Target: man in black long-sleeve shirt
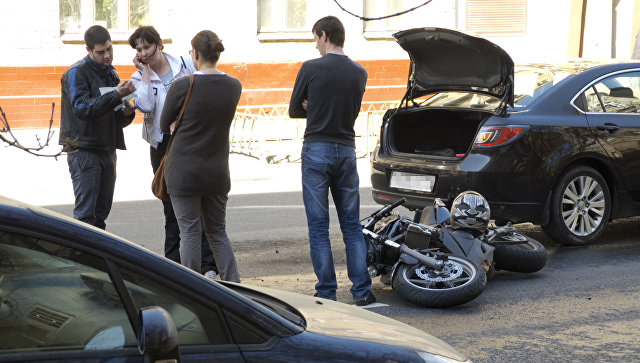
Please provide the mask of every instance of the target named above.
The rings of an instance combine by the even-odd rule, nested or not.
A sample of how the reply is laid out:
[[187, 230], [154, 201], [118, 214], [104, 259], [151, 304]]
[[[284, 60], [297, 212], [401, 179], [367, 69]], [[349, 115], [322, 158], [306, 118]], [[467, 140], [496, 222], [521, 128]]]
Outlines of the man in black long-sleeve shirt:
[[375, 302], [375, 297], [370, 293], [371, 279], [367, 271], [366, 258], [367, 250], [359, 220], [359, 181], [356, 164], [354, 124], [359, 112], [368, 75], [363, 67], [349, 59], [343, 52], [345, 33], [343, 25], [337, 17], [329, 16], [316, 21], [312, 29], [316, 45], [322, 57], [304, 62], [297, 76], [290, 102], [289, 115], [293, 118], [307, 118], [302, 154], [302, 172], [303, 198], [308, 222], [310, 251], [313, 267], [318, 280], [316, 287], [316, 296], [336, 300], [337, 284], [329, 236], [328, 194], [330, 189], [337, 210], [346, 250], [348, 276], [353, 285], [351, 291], [356, 305], [362, 306]]

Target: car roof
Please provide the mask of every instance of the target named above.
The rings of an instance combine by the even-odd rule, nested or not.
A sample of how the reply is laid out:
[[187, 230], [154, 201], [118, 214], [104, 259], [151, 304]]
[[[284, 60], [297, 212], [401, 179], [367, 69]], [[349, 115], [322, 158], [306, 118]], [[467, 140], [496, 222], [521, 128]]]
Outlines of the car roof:
[[150, 252], [136, 244], [109, 232], [76, 220], [60, 213], [55, 212], [42, 207], [35, 206], [0, 195], [0, 226], [20, 228], [34, 231], [41, 230], [45, 230], [54, 235], [63, 235], [72, 231], [76, 234], [80, 233], [85, 236], [89, 233], [93, 238], [100, 237], [95, 239], [97, 246], [113, 240], [112, 245], [115, 241], [141, 251]]

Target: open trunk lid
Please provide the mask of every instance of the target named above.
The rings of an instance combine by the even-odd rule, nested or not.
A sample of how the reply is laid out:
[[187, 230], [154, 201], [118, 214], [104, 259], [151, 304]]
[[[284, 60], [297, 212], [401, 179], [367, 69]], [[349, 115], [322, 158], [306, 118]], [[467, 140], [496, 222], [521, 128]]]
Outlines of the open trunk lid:
[[413, 98], [437, 92], [456, 91], [479, 93], [501, 98], [495, 114], [503, 113], [508, 105], [513, 106], [514, 98], [513, 84], [514, 66], [511, 57], [500, 47], [485, 39], [470, 36], [453, 30], [438, 28], [418, 28], [398, 32], [393, 35], [400, 46], [408, 52], [411, 60], [408, 95]]

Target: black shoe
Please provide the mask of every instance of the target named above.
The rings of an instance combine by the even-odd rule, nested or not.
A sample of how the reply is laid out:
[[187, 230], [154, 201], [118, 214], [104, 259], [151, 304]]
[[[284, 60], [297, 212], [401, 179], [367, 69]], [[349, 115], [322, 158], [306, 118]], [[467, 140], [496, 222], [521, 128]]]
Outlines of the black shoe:
[[356, 306], [365, 306], [373, 303], [376, 302], [376, 299], [374, 295], [373, 295], [370, 291], [366, 297], [354, 299]]
[[[338, 300], [334, 297], [335, 298], [323, 298], [329, 300], [337, 301]], [[318, 297], [318, 293], [316, 291], [313, 296], [316, 297]]]

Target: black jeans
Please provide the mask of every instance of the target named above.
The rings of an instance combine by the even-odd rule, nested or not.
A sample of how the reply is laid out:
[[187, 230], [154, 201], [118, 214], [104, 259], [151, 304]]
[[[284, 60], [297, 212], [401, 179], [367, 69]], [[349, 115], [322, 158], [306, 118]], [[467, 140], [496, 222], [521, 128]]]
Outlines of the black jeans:
[[112, 205], [116, 176], [116, 161], [117, 159], [115, 151], [94, 151], [86, 149], [79, 149], [74, 152], [67, 155], [67, 160], [74, 190], [75, 204], [73, 212], [74, 218], [105, 230], [106, 225], [105, 221], [109, 215]]
[[[165, 236], [164, 251], [165, 257], [181, 264], [180, 251], [180, 233], [178, 225], [171, 201], [163, 201], [165, 220]], [[211, 270], [218, 271], [213, 254], [203, 230], [201, 236], [201, 270], [203, 273]], [[154, 173], [157, 169], [166, 151], [169, 135], [165, 134], [162, 142], [156, 148], [150, 147], [150, 155], [152, 168]]]

